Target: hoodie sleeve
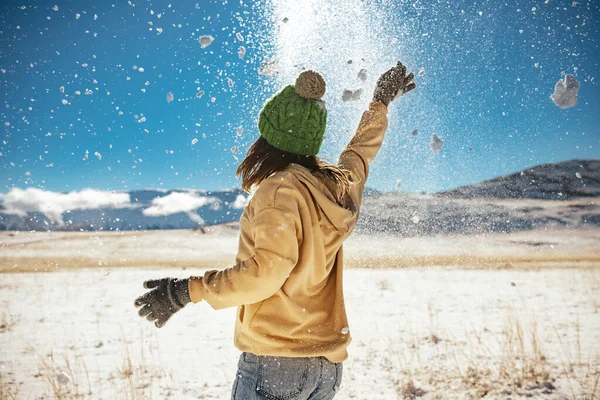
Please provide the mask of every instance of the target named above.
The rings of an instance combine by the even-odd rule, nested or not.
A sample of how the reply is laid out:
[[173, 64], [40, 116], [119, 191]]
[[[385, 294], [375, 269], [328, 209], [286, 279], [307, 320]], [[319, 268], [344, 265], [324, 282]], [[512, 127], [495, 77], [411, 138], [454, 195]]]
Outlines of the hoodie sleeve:
[[387, 107], [382, 102], [376, 101], [370, 103], [368, 110], [364, 112], [361, 119], [355, 135], [342, 153], [338, 163], [338, 167], [348, 170], [350, 174], [349, 178], [352, 184], [350, 192], [352, 199], [358, 208], [361, 204], [362, 196], [369, 171], [369, 165], [373, 160], [377, 154], [382, 144], [388, 123], [387, 116]]
[[[298, 213], [293, 211], [291, 205], [295, 204], [296, 200], [275, 189], [276, 193], [268, 195], [274, 200], [261, 201], [262, 196], [257, 193], [253, 201], [256, 205], [252, 221], [252, 234], [255, 245], [255, 251], [252, 257], [230, 268], [218, 271], [214, 270], [206, 272], [203, 277], [191, 277], [189, 281], [189, 289], [191, 300], [195, 303], [205, 300], [215, 309], [220, 309], [247, 304], [254, 304], [272, 296], [281, 288], [298, 261], [299, 253], [299, 230], [300, 222]], [[264, 192], [268, 192], [270, 188], [262, 188]]]

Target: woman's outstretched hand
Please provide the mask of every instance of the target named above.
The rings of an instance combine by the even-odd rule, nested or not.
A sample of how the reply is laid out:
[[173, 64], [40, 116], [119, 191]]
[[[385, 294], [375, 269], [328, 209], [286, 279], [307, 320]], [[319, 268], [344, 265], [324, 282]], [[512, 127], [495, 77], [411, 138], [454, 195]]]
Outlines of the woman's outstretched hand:
[[373, 99], [383, 102], [387, 106], [394, 99], [401, 96], [410, 91], [416, 88], [416, 84], [413, 82], [414, 76], [412, 72], [407, 75], [406, 67], [399, 61], [398, 61], [396, 66], [383, 73], [377, 82], [373, 97]]
[[164, 326], [171, 316], [184, 307], [190, 300], [188, 285], [188, 279], [162, 278], [164, 279], [147, 280], [144, 284], [144, 288], [151, 290], [137, 298], [134, 303], [135, 307], [142, 307], [139, 311], [140, 317], [145, 318], [154, 323], [157, 328]]

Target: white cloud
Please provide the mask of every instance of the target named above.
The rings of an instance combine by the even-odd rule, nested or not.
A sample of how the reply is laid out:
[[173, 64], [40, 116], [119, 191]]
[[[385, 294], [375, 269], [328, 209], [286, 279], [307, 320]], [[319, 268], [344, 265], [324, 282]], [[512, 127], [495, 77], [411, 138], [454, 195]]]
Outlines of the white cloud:
[[155, 198], [152, 201], [151, 206], [143, 210], [143, 214], [147, 216], [164, 216], [181, 212], [187, 213], [189, 217], [196, 221], [202, 221], [199, 216], [191, 212], [212, 202], [218, 202], [219, 200], [213, 197], [200, 196], [194, 193], [186, 192], [175, 192], [166, 196]]
[[12, 188], [3, 198], [5, 212], [21, 216], [25, 216], [29, 212], [40, 212], [46, 215], [49, 220], [61, 226], [64, 225], [62, 214], [67, 211], [72, 210], [80, 210], [104, 208], [123, 208], [132, 207], [128, 193], [87, 189], [78, 192], [62, 193], [42, 190], [35, 188], [28, 188], [24, 190], [16, 188]]
[[251, 197], [249, 196], [247, 197], [241, 194], [237, 196], [235, 202], [233, 203], [233, 207], [236, 209], [240, 209], [244, 208], [248, 204]]

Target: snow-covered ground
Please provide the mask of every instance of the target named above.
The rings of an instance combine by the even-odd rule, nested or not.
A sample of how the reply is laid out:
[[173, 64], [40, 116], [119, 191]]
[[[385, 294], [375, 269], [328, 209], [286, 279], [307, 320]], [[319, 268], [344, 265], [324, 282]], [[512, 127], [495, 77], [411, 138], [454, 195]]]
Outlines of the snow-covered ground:
[[[450, 268], [421, 269], [349, 269], [345, 274], [347, 305], [353, 338], [345, 368], [340, 399], [394, 399], [423, 393], [425, 399], [473, 398], [488, 392], [486, 398], [528, 397], [553, 399], [572, 398], [574, 394], [591, 394], [599, 372], [600, 290], [600, 270], [554, 269], [541, 271], [469, 270]], [[132, 300], [143, 291], [141, 282], [149, 277], [184, 276], [190, 272], [179, 269], [137, 269], [90, 269], [32, 274], [3, 274], [0, 285], [1, 322], [0, 333], [0, 374], [5, 390], [18, 391], [18, 398], [29, 399], [55, 398], [55, 391], [72, 394], [57, 398], [75, 398], [77, 393], [91, 399], [173, 398], [178, 399], [227, 399], [235, 375], [238, 352], [232, 345], [234, 310], [215, 311], [205, 304], [187, 306], [161, 330], [137, 316]], [[63, 371], [73, 379], [67, 386], [59, 386], [56, 378]], [[412, 376], [414, 388], [408, 383]]]
[[[555, 399], [600, 395], [600, 255], [600, 229], [585, 229], [426, 237], [402, 237], [391, 235], [354, 235], [346, 244], [345, 290], [352, 340], [339, 399], [388, 399], [421, 397], [427, 399], [510, 398], [527, 397]], [[234, 310], [215, 311], [205, 304], [188, 306], [160, 330], [138, 316], [132, 300], [144, 291], [142, 282], [151, 277], [200, 275], [206, 267], [226, 267], [234, 258], [237, 241], [236, 225], [222, 225], [205, 231], [77, 232], [1, 232], [0, 241], [0, 400], [18, 391], [18, 399], [66, 398], [113, 399], [228, 399], [239, 353], [232, 345]]]

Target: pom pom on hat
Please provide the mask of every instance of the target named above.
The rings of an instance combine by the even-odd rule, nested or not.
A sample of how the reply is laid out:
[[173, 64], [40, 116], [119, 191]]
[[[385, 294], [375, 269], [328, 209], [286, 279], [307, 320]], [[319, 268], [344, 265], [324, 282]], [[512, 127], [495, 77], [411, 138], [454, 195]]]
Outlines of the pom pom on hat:
[[320, 100], [325, 93], [326, 89], [326, 84], [324, 79], [321, 74], [313, 70], [306, 70], [299, 75], [295, 82], [295, 90], [297, 94], [303, 98], [307, 99]]

